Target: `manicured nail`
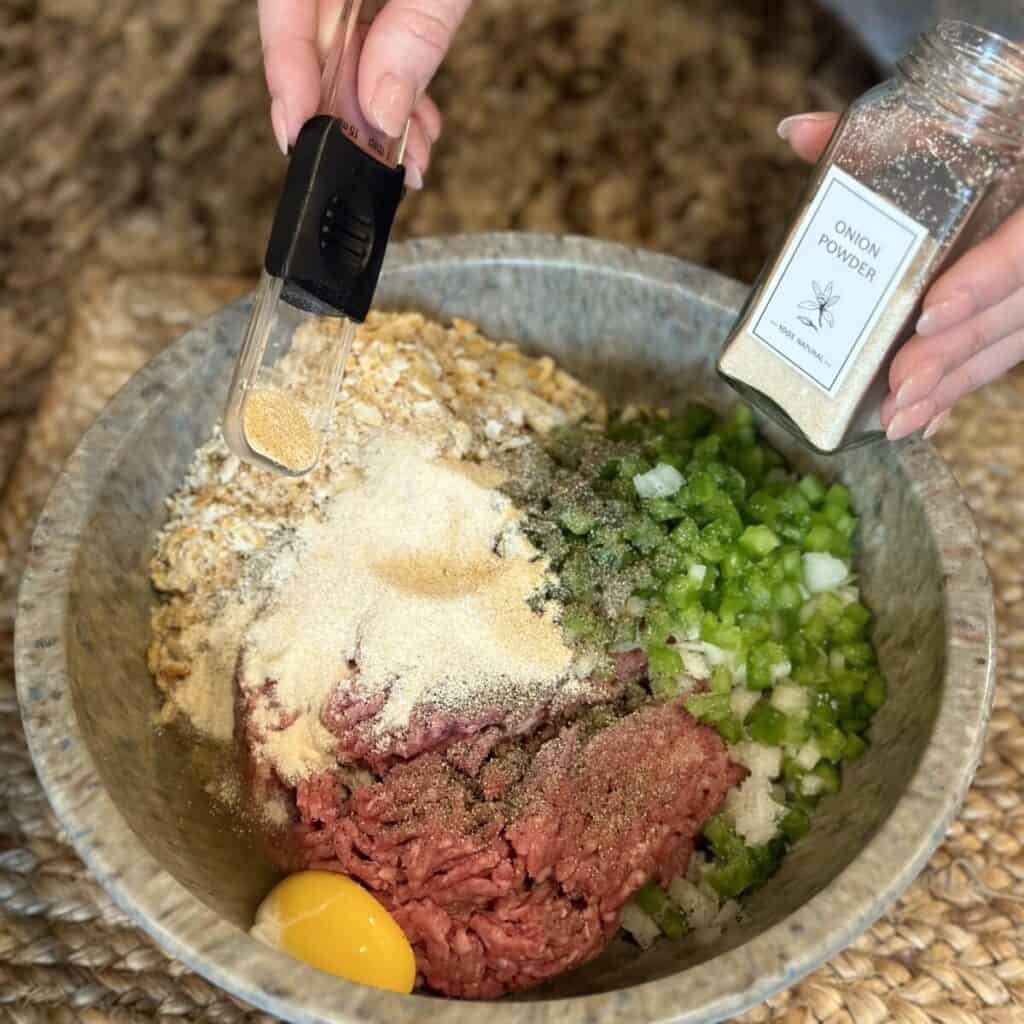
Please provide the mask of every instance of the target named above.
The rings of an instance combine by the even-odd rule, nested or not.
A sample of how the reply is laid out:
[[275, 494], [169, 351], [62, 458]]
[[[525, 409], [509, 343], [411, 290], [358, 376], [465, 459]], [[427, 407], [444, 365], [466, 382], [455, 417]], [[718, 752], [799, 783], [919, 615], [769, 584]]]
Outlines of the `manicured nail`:
[[921, 335], [933, 335], [950, 328], [962, 322], [970, 316], [973, 311], [973, 304], [971, 295], [967, 292], [959, 292], [949, 299], [926, 308], [920, 316], [916, 326], [917, 333]]
[[429, 118], [421, 118], [420, 122], [424, 129], [431, 143], [436, 143], [440, 137], [443, 127], [443, 123], [439, 120], [435, 121]]
[[287, 112], [283, 101], [279, 98], [274, 98], [271, 105], [270, 115], [273, 132], [278, 145], [283, 155], [287, 156], [288, 150], [288, 139]]
[[919, 368], [901, 384], [896, 393], [894, 406], [895, 410], [903, 409], [917, 402], [931, 394], [942, 378], [944, 370], [944, 364], [938, 360], [932, 360], [924, 364]]
[[890, 422], [886, 430], [886, 436], [889, 441], [897, 441], [923, 429], [935, 415], [933, 412], [934, 406], [930, 400], [926, 400], [897, 412]]
[[370, 103], [370, 114], [377, 126], [391, 138], [398, 138], [403, 131], [415, 98], [415, 89], [409, 81], [393, 74], [389, 73], [381, 78], [373, 92]]
[[950, 410], [946, 410], [936, 416], [930, 421], [923, 434], [923, 439], [930, 439], [940, 428], [948, 418]]
[[405, 184], [407, 188], [418, 191], [423, 187], [423, 179], [422, 174], [418, 167], [412, 163], [406, 163]]
[[883, 429], [887, 429], [890, 422], [897, 410], [895, 406], [896, 396], [890, 392], [883, 401], [880, 410], [880, 421]]
[[782, 120], [777, 127], [777, 132], [780, 138], [784, 140], [788, 140], [794, 127], [800, 123], [816, 123], [831, 120], [835, 115], [825, 112], [812, 112], [795, 115], [792, 115]]

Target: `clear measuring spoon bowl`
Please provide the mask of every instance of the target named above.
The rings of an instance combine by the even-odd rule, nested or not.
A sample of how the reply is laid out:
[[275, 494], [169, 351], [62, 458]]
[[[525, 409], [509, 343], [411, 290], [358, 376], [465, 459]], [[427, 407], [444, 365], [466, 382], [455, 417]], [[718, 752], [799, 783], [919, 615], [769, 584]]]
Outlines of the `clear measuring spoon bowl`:
[[330, 428], [356, 326], [363, 320], [371, 302], [392, 221], [402, 191], [405, 136], [393, 140], [370, 128], [360, 110], [355, 90], [358, 61], [370, 22], [382, 5], [381, 0], [350, 0], [342, 6], [322, 76], [320, 112], [304, 126], [294, 148], [270, 237], [263, 270], [230, 385], [223, 423], [224, 438], [232, 451], [242, 459], [267, 470], [298, 478], [317, 464]]
[[229, 390], [223, 428], [225, 439], [234, 453], [261, 468], [291, 476], [305, 476], [318, 462], [338, 396], [356, 324], [348, 316], [319, 315], [281, 299], [284, 281], [263, 271], [256, 299]]

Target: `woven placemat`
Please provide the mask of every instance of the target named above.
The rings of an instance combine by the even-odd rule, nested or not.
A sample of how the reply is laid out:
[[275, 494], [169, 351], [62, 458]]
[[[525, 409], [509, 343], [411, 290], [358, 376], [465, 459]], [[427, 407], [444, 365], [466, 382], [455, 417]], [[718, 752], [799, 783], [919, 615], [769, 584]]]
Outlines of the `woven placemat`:
[[[78, 860], [58, 828], [32, 770], [17, 714], [10, 654], [10, 598], [32, 521], [62, 462], [93, 415], [130, 374], [171, 339], [247, 286], [245, 280], [156, 275], [118, 276], [92, 272], [76, 290], [69, 345], [55, 369], [0, 508], [5, 599], [0, 624], [0, 1021], [148, 1022], [158, 1018], [222, 1021], [266, 1020], [166, 957], [115, 908]], [[963, 812], [921, 877], [899, 903], [855, 944], [813, 975], [742, 1018], [746, 1022], [959, 1024], [1024, 1022], [1024, 906], [1016, 902], [1024, 893], [1024, 635], [1024, 446], [1024, 372], [1017, 372], [962, 403], [939, 437], [939, 445], [954, 467], [977, 515], [995, 579], [1000, 630], [999, 682], [986, 753]]]

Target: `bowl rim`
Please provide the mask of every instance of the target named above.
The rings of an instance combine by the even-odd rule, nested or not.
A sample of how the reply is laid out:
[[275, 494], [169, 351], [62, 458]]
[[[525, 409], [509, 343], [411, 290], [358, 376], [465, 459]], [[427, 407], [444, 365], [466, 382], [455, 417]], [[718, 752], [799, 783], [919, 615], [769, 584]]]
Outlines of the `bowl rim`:
[[[67, 670], [68, 595], [76, 558], [76, 541], [90, 517], [93, 487], [132, 439], [122, 425], [143, 418], [157, 383], [190, 372], [182, 353], [226, 310], [221, 310], [139, 370], [98, 416], [63, 468], [35, 528], [19, 592], [15, 633], [16, 682], [23, 722], [35, 768], [55, 812], [78, 853], [113, 900], [170, 955], [231, 994], [264, 1011], [294, 1022], [378, 1021], [399, 1024], [429, 1015], [437, 1024], [468, 1024], [483, 1007], [495, 1024], [613, 1019], [624, 1024], [693, 1024], [719, 1020], [744, 1012], [799, 980], [854, 941], [907, 889], [943, 838], [963, 800], [981, 756], [994, 690], [994, 599], [977, 529], [950, 470], [927, 441], [912, 440], [900, 446], [897, 455], [931, 522], [942, 521], [942, 537], [936, 539], [944, 579], [958, 582], [943, 589], [947, 622], [945, 683], [931, 739], [906, 791], [866, 846], [828, 886], [782, 921], [737, 948], [667, 977], [602, 994], [535, 1001], [478, 1003], [385, 993], [326, 976], [256, 942], [189, 892], [150, 855], [108, 795], [76, 719]], [[578, 267], [624, 275], [684, 293], [695, 289], [725, 312], [736, 313], [747, 291], [743, 285], [694, 264], [644, 250], [573, 236], [490, 233], [405, 242], [390, 247], [384, 273], [391, 277], [425, 265], [519, 263]]]

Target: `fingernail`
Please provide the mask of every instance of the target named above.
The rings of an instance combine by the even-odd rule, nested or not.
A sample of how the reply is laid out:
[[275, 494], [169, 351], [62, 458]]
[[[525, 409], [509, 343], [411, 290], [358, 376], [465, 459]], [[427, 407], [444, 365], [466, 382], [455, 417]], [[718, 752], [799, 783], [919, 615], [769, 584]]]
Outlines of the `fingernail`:
[[319, 10], [318, 46], [321, 54], [327, 54], [338, 31], [343, 31], [341, 24], [342, 7], [340, 4], [337, 10], [332, 12], [327, 9], [329, 5], [321, 4]]
[[890, 392], [886, 397], [883, 402], [880, 409], [880, 421], [883, 429], [887, 429], [890, 422], [897, 410], [895, 406], [896, 396]]
[[947, 329], [961, 322], [971, 315], [973, 307], [971, 296], [968, 292], [959, 292], [949, 299], [926, 308], [920, 316], [916, 326], [916, 332], [921, 335], [935, 334]]
[[810, 112], [787, 117], [780, 122], [777, 127], [777, 132], [780, 138], [784, 140], [788, 140], [794, 127], [800, 123], [816, 123], [832, 119], [835, 115], [825, 112]]
[[370, 114], [376, 125], [390, 137], [399, 138], [408, 119], [415, 97], [415, 89], [410, 82], [391, 73], [383, 75], [374, 90], [370, 103]]
[[936, 416], [930, 421], [923, 434], [923, 439], [930, 439], [940, 428], [948, 418], [950, 410], [946, 410]]
[[924, 364], [901, 384], [896, 393], [894, 406], [896, 410], [903, 409], [928, 396], [935, 389], [942, 377], [944, 370], [944, 366], [938, 359]]
[[287, 112], [283, 101], [279, 98], [274, 98], [271, 105], [270, 115], [273, 132], [278, 145], [283, 155], [287, 156], [288, 150], [288, 139]]
[[935, 415], [933, 411], [934, 407], [930, 400], [926, 400], [896, 413], [886, 430], [886, 436], [889, 441], [896, 441], [906, 437], [925, 427]]
[[413, 190], [420, 190], [423, 185], [423, 179], [422, 174], [415, 164], [409, 163], [406, 164], [405, 183], [406, 187]]

